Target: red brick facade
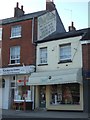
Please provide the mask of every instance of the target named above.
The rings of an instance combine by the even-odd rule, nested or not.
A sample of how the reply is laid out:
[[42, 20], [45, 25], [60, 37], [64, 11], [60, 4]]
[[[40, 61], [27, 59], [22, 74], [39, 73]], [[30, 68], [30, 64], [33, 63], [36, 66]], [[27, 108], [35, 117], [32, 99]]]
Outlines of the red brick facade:
[[83, 69], [85, 70], [89, 70], [90, 72], [90, 44], [85, 44], [83, 45], [82, 46], [82, 52], [83, 56], [82, 54], [83, 58]]
[[[2, 62], [3, 60], [2, 65], [3, 67], [7, 67], [10, 62], [10, 47], [17, 45], [19, 45], [21, 47], [20, 56], [20, 64], [21, 66], [24, 62], [25, 65], [28, 65], [35, 64], [35, 46], [36, 45], [32, 44], [32, 20], [25, 20], [27, 21], [23, 21], [9, 24], [3, 25], [3, 38], [2, 42], [3, 40], [2, 49], [3, 47], [2, 52]], [[14, 25], [20, 25], [22, 26], [21, 37], [19, 38], [14, 38], [12, 39], [10, 38], [11, 34], [11, 27]]]

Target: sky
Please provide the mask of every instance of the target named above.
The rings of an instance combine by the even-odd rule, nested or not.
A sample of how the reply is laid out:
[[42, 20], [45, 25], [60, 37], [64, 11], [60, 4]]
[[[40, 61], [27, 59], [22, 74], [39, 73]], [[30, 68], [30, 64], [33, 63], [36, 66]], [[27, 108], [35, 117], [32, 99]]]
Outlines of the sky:
[[[74, 22], [74, 26], [75, 26], [77, 30], [80, 29], [87, 28], [88, 26], [88, 14], [89, 16], [88, 9], [88, 4], [89, 0], [53, 0], [55, 4], [58, 11], [60, 17], [65, 27], [66, 31], [68, 31], [68, 26], [72, 25], [71, 24], [71, 20], [72, 21]], [[14, 7], [16, 6], [16, 2], [19, 2], [19, 6], [20, 8], [22, 4], [24, 7], [25, 14], [34, 12], [44, 10], [46, 9], [46, 0], [1, 0], [0, 3], [0, 19], [2, 19], [12, 17], [14, 16]]]

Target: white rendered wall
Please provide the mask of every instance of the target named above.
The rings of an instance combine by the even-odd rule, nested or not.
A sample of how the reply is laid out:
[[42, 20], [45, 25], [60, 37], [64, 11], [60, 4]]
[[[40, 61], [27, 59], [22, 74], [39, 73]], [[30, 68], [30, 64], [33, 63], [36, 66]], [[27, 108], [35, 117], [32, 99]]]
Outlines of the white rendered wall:
[[[37, 58], [36, 62], [37, 66], [36, 66], [37, 68], [36, 69], [37, 71], [41, 71], [56, 70], [66, 69], [73, 68], [82, 68], [82, 50], [81, 46], [80, 41], [81, 36], [77, 36], [79, 37], [75, 37], [63, 39], [51, 41], [42, 43], [39, 43], [37, 46]], [[59, 45], [66, 44], [68, 43], [71, 43], [71, 56], [72, 62], [68, 63], [58, 64], [59, 60]], [[47, 64], [49, 65], [38, 66], [39, 64], [39, 49], [43, 47], [47, 47], [48, 53], [47, 51], [48, 55], [48, 62]]]

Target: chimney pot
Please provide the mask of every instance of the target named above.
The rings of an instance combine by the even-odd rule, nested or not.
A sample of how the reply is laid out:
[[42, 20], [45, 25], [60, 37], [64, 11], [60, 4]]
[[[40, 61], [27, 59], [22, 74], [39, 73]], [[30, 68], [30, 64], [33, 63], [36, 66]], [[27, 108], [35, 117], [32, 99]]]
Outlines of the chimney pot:
[[74, 22], [71, 22], [71, 26], [68, 27], [69, 31], [75, 31], [76, 29], [74, 26]]
[[23, 6], [22, 4], [21, 9], [23, 12]]
[[16, 7], [18, 8], [19, 7], [19, 3], [17, 1]]
[[72, 25], [73, 28], [74, 26], [74, 22], [73, 21], [71, 25]]

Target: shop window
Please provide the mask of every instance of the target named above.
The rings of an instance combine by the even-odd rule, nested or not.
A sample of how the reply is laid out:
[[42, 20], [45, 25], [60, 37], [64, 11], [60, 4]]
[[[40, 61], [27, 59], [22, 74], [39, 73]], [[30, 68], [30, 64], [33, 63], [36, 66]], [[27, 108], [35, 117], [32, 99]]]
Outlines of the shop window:
[[18, 64], [19, 63], [20, 65], [20, 46], [14, 46], [10, 48], [10, 64]]
[[32, 96], [30, 86], [18, 86], [18, 88], [15, 92], [15, 98], [13, 99], [18, 100], [25, 100], [23, 99], [27, 100], [31, 100]]
[[51, 88], [51, 99], [50, 104], [79, 104], [80, 98], [80, 85], [78, 84], [64, 84], [62, 85], [52, 85]]

